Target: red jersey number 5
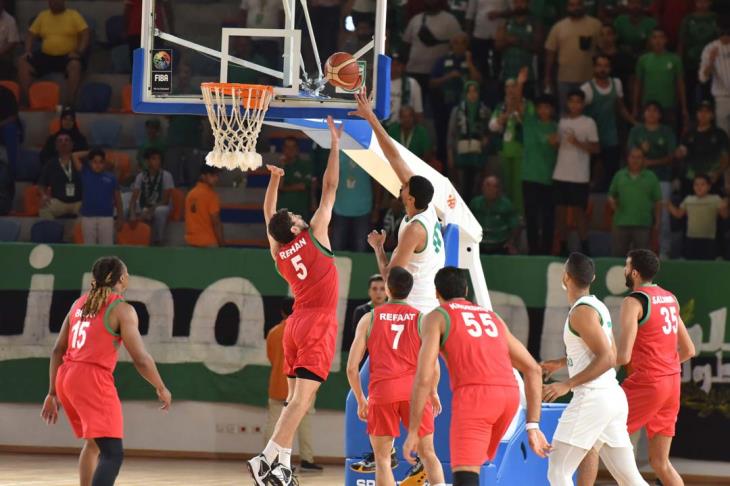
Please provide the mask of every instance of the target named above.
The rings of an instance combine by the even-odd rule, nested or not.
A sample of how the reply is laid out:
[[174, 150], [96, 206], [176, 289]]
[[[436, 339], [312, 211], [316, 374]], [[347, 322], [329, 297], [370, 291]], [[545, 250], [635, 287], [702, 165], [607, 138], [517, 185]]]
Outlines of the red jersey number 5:
[[296, 272], [297, 277], [301, 280], [303, 280], [307, 277], [308, 273], [306, 266], [302, 262], [302, 258], [300, 254], [291, 259], [291, 262]]
[[462, 317], [467, 327], [467, 332], [473, 337], [478, 338], [485, 334], [490, 337], [498, 337], [498, 330], [496, 325], [489, 315], [482, 313], [478, 314], [481, 323], [477, 320], [474, 314], [469, 312], [462, 312]]

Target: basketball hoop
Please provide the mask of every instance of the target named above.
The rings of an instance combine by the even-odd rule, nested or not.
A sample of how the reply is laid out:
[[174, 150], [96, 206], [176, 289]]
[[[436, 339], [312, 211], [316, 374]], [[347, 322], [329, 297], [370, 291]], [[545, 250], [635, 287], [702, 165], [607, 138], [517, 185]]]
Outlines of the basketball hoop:
[[259, 168], [262, 164], [262, 156], [256, 152], [256, 145], [266, 112], [273, 95], [273, 87], [262, 85], [211, 82], [201, 84], [201, 89], [215, 140], [213, 149], [206, 157], [206, 163], [211, 166], [232, 170], [238, 168], [242, 170], [251, 170]]

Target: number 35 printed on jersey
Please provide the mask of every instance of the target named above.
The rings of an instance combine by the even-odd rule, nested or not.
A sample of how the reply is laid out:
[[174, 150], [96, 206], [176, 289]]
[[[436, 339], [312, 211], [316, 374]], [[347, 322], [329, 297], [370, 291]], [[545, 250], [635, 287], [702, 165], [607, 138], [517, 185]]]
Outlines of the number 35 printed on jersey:
[[475, 316], [475, 314], [470, 312], [462, 312], [462, 318], [467, 327], [467, 332], [473, 337], [478, 338], [485, 334], [489, 337], [494, 338], [498, 336], [498, 329], [496, 324], [488, 314], [484, 313], [480, 313]]
[[662, 331], [667, 335], [672, 333], [676, 334], [678, 329], [678, 318], [677, 311], [676, 307], [660, 307], [660, 313], [664, 319], [665, 323], [662, 327]]

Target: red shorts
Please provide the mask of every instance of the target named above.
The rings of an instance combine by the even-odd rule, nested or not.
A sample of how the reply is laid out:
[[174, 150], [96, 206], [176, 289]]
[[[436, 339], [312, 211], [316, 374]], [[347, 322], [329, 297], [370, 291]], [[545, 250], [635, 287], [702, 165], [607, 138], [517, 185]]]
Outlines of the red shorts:
[[[368, 404], [367, 430], [370, 436], [379, 436], [400, 437], [400, 423], [402, 422], [407, 429], [409, 426], [410, 402], [407, 400], [382, 404]], [[425, 405], [420, 426], [418, 432], [419, 437], [424, 437], [434, 433], [434, 420], [433, 409], [430, 402]]]
[[452, 404], [452, 415], [450, 427], [450, 437], [451, 467], [468, 466], [480, 466], [494, 457], [500, 442], [517, 412], [520, 400], [519, 389], [515, 387], [484, 385], [471, 385], [460, 387], [453, 391]]
[[646, 381], [636, 375], [631, 375], [623, 382], [622, 387], [626, 395], [628, 403], [628, 413], [627, 428], [630, 435], [646, 426], [649, 439], [658, 434], [669, 437], [675, 436], [675, 427], [680, 407], [680, 393], [681, 377], [679, 373], [658, 378], [651, 382]]
[[335, 353], [337, 333], [337, 323], [336, 310], [330, 312], [296, 311], [288, 318], [284, 332], [283, 343], [285, 364], [284, 371], [287, 376], [292, 377], [296, 375], [295, 370], [303, 367], [323, 380], [327, 379]]
[[123, 418], [121, 405], [111, 372], [96, 365], [76, 362], [66, 362], [60, 367], [56, 379], [56, 392], [76, 436], [87, 439], [106, 437], [113, 438], [123, 438]]

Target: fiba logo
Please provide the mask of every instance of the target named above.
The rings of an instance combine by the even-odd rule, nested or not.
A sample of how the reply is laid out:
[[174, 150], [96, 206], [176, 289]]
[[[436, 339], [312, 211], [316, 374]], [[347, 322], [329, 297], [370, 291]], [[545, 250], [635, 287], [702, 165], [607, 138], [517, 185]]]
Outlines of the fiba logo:
[[167, 52], [163, 51], [159, 51], [154, 54], [152, 61], [155, 70], [166, 71], [170, 69], [171, 63], [171, 55]]

